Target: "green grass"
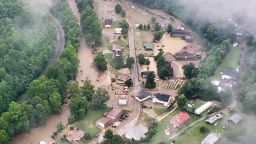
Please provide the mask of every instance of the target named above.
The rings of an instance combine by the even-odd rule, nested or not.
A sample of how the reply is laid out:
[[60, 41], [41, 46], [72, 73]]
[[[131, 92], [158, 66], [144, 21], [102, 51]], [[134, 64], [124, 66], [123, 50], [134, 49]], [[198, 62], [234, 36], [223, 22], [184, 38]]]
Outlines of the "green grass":
[[164, 113], [165, 111], [166, 113], [166, 109], [164, 108], [155, 108], [154, 111], [157, 115], [160, 115]]
[[169, 141], [167, 134], [166, 136], [165, 131], [166, 127], [170, 125], [170, 120], [172, 116], [176, 115], [176, 114], [180, 111], [176, 109], [175, 111], [162, 120], [163, 121], [158, 122], [158, 126], [156, 131], [156, 135], [154, 135], [151, 141], [154, 144], [158, 144], [156, 143], [163, 142], [170, 143], [170, 139]]
[[78, 128], [82, 130], [86, 133], [88, 133], [93, 136], [94, 135], [98, 134], [100, 131], [100, 129], [95, 126], [95, 122], [102, 117], [104, 113], [110, 110], [110, 108], [104, 107], [106, 108], [102, 108], [98, 110], [89, 109], [89, 110], [85, 118], [77, 122], [76, 123], [77, 128]]
[[124, 48], [128, 48], [128, 42], [125, 40], [120, 40], [122, 39], [118, 40], [112, 43], [117, 44], [123, 46]]
[[[224, 130], [222, 129], [220, 124], [216, 126], [211, 125], [206, 123], [205, 121], [201, 121], [201, 122], [194, 126], [190, 129], [188, 130], [176, 139], [176, 144], [197, 144], [201, 143], [202, 140], [211, 132], [221, 132]], [[203, 125], [204, 126], [208, 128], [210, 132], [206, 134], [201, 133], [200, 130], [200, 129]]]
[[227, 55], [224, 59], [222, 63], [220, 64], [215, 73], [214, 77], [215, 79], [219, 79], [220, 77], [220, 72], [226, 67], [235, 67], [239, 65], [240, 56], [241, 50], [241, 48], [237, 47], [232, 47]]
[[112, 58], [113, 54], [112, 53], [108, 53], [104, 55], [106, 56], [105, 57], [108, 62], [111, 66], [114, 66], [113, 56]]

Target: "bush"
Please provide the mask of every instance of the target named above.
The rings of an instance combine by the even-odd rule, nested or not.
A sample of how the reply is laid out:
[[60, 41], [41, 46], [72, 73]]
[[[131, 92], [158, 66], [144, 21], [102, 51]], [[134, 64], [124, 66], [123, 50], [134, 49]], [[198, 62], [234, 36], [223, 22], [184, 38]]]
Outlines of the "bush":
[[85, 133], [84, 138], [86, 140], [91, 140], [92, 138], [92, 137], [89, 133]]
[[207, 127], [203, 126], [201, 127], [200, 128], [200, 132], [203, 134], [205, 134], [209, 132], [209, 129]]

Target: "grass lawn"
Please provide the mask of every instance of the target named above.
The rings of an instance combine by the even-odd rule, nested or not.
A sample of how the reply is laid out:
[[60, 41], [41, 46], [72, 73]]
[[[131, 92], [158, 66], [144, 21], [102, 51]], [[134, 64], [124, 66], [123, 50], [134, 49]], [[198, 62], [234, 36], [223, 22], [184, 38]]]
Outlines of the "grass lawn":
[[220, 64], [215, 73], [214, 77], [215, 79], [219, 79], [220, 77], [220, 72], [226, 67], [235, 67], [239, 65], [240, 54], [241, 52], [241, 48], [237, 47], [232, 47], [227, 55], [224, 59], [222, 63]]
[[170, 143], [170, 139], [169, 141], [167, 134], [166, 136], [165, 131], [166, 127], [170, 125], [170, 120], [172, 116], [176, 115], [179, 111], [177, 108], [175, 111], [162, 120], [163, 121], [158, 122], [158, 124], [157, 128], [156, 133], [153, 137], [151, 141], [154, 144], [158, 144], [156, 143], [163, 142]]
[[167, 111], [166, 108], [154, 108], [154, 112], [158, 115], [160, 115]]
[[112, 43], [120, 45], [124, 47], [126, 50], [128, 47], [128, 41], [120, 39], [119, 39], [114, 42]]
[[174, 144], [197, 144], [201, 143], [201, 141], [210, 133], [204, 134], [203, 135], [200, 131], [200, 129], [203, 125], [204, 126], [208, 128], [210, 132], [221, 132], [224, 130], [220, 127], [223, 125], [220, 124], [215, 127], [215, 126], [208, 124], [204, 121], [201, 121], [201, 122], [194, 126], [190, 129], [186, 131], [183, 135], [179, 136], [177, 140], [176, 138], [176, 143]]
[[105, 57], [108, 62], [111, 66], [114, 66], [113, 55], [112, 53], [109, 53], [105, 54]]
[[99, 133], [100, 131], [100, 129], [95, 126], [94, 123], [103, 116], [104, 113], [110, 110], [110, 108], [104, 107], [106, 108], [102, 108], [98, 110], [89, 109], [87, 114], [84, 119], [81, 120], [75, 123], [77, 124], [74, 125], [78, 126], [76, 127], [82, 130], [86, 133], [88, 133], [92, 135], [92, 136]]

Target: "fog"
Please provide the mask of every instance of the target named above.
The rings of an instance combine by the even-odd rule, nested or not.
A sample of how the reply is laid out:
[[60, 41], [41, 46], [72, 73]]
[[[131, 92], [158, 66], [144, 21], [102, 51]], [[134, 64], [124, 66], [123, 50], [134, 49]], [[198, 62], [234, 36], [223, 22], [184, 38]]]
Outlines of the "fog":
[[[256, 0], [179, 0], [181, 3], [189, 9], [191, 9], [196, 12], [197, 16], [208, 19], [209, 21], [218, 23], [221, 20], [228, 21], [228, 19], [232, 19], [233, 24], [235, 23], [239, 23], [239, 24], [243, 23], [243, 26], [240, 25], [240, 28], [246, 29], [247, 28], [251, 30], [252, 28], [255, 34], [256, 30], [256, 27], [253, 27], [256, 21], [256, 9], [255, 11], [256, 4]], [[236, 22], [233, 21], [236, 20]]]

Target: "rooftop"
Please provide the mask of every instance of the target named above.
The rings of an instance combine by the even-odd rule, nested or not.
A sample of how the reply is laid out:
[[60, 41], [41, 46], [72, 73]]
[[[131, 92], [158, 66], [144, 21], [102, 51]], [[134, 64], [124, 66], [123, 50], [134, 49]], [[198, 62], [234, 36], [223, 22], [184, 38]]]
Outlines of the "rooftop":
[[238, 114], [234, 114], [227, 119], [230, 121], [231, 121], [236, 124], [240, 122], [242, 120], [242, 116]]
[[118, 119], [122, 113], [122, 109], [119, 109], [115, 108], [111, 110], [106, 116], [108, 118], [114, 119]]
[[113, 21], [113, 19], [105, 19], [104, 24], [107, 25], [112, 25]]
[[188, 113], [184, 112], [179, 112], [178, 114], [174, 116], [171, 120], [171, 123], [175, 126], [179, 126], [183, 124], [190, 119], [190, 117]]
[[211, 133], [200, 143], [203, 144], [214, 144], [219, 140], [220, 136], [219, 134], [215, 133]]
[[144, 43], [144, 48], [146, 49], [150, 49], [150, 50], [154, 49], [154, 43], [153, 43], [148, 42]]
[[84, 132], [81, 130], [72, 130], [68, 131], [67, 135], [67, 139], [70, 143], [74, 141], [78, 141], [84, 136]]
[[151, 96], [151, 94], [150, 93], [143, 90], [142, 90], [138, 93], [137, 98], [141, 100], [142, 100], [146, 98]]
[[160, 93], [156, 93], [155, 95], [154, 93], [155, 98], [161, 101], [165, 102], [169, 102], [169, 100], [171, 96], [167, 94]]
[[55, 142], [55, 140], [50, 137], [46, 138], [44, 140], [40, 141], [40, 144], [54, 144]]
[[225, 67], [221, 73], [223, 75], [227, 75], [231, 77], [235, 77], [233, 78], [237, 77], [238, 73], [236, 70], [236, 69], [230, 67], [226, 67], [226, 69]]

